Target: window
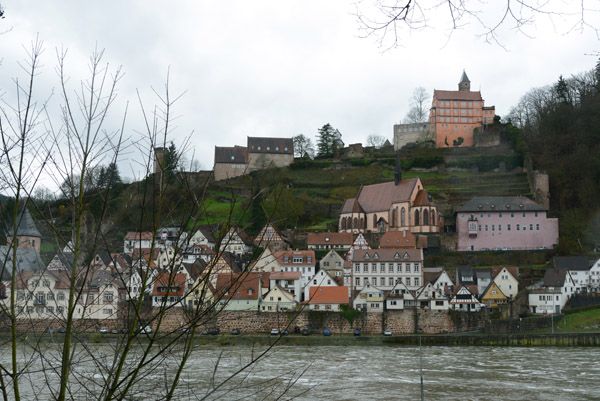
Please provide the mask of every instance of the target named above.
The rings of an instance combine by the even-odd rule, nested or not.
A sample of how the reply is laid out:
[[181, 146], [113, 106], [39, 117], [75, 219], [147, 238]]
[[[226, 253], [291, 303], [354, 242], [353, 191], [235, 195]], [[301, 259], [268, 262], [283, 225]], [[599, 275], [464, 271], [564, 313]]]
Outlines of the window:
[[414, 273], [419, 272], [420, 265], [419, 263], [415, 263], [414, 266], [414, 272], [416, 272]]
[[519, 231], [520, 230], [520, 226], [518, 223], [516, 226], [516, 230]]
[[367, 273], [368, 271], [368, 263], [363, 263], [363, 272]]
[[514, 218], [514, 212], [511, 212], [511, 218]]
[[360, 286], [360, 278], [358, 277], [356, 278], [355, 279], [355, 284], [356, 286]]
[[372, 263], [371, 266], [372, 264], [372, 273], [376, 273], [377, 271], [376, 267], [376, 263]]
[[485, 225], [485, 231], [488, 231], [488, 225]]
[[105, 294], [104, 295], [104, 303], [112, 303], [113, 299], [113, 294], [111, 293], [107, 293]]
[[409, 276], [407, 279], [406, 277], [406, 285], [409, 286], [411, 285], [411, 280]]
[[538, 224], [536, 224], [536, 230], [539, 231], [540, 227], [540, 225]]
[[302, 263], [303, 259], [304, 258], [300, 257], [294, 256], [292, 262], [295, 263]]
[[385, 273], [385, 263], [380, 263], [380, 273]]
[[492, 224], [492, 231], [495, 231], [495, 226], [496, 225]]
[[54, 307], [52, 306], [48, 306], [46, 309], [48, 313], [53, 314], [54, 312]]
[[382, 277], [380, 279], [380, 285], [385, 286], [385, 279], [386, 278]]
[[414, 284], [415, 286], [419, 286], [419, 278], [414, 278]]
[[507, 230], [510, 231], [511, 230], [511, 226], [509, 223], [507, 226]]
[[107, 315], [111, 315], [112, 313], [112, 309], [106, 308], [104, 309], [103, 310], [103, 314]]
[[360, 264], [355, 264], [355, 272], [358, 273], [360, 272]]
[[533, 224], [530, 224], [529, 228], [531, 232], [532, 230], [533, 232]]

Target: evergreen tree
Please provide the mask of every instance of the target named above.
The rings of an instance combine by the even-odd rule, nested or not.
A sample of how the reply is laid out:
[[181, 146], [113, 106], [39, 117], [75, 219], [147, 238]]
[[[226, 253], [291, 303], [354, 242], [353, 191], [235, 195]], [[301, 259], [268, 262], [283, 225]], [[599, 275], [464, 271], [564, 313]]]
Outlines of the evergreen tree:
[[317, 151], [317, 155], [320, 157], [333, 157], [336, 149], [339, 144], [339, 138], [335, 129], [328, 123], [318, 130]]

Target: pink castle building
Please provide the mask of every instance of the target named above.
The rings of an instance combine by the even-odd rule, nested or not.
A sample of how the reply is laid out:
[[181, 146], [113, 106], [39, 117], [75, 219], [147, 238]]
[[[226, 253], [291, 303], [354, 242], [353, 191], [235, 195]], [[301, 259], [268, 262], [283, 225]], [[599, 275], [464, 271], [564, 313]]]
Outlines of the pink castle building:
[[481, 131], [494, 122], [495, 112], [495, 106], [486, 107], [480, 91], [470, 91], [470, 81], [464, 70], [457, 91], [439, 90], [434, 90], [429, 120], [430, 125], [434, 127], [436, 147], [473, 146], [473, 134], [476, 128]]
[[473, 199], [457, 210], [456, 217], [456, 226], [458, 234], [458, 251], [509, 250], [524, 250], [549, 249], [558, 243], [558, 218], [547, 218], [547, 210], [528, 198], [522, 197], [479, 197]]

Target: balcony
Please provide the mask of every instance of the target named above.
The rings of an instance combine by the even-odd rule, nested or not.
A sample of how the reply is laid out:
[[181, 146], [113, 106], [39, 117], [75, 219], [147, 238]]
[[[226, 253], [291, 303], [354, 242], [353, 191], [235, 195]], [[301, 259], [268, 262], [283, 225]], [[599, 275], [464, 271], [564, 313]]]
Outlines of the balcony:
[[478, 223], [477, 219], [469, 219], [468, 222], [468, 234], [470, 238], [474, 238], [477, 237], [478, 231]]

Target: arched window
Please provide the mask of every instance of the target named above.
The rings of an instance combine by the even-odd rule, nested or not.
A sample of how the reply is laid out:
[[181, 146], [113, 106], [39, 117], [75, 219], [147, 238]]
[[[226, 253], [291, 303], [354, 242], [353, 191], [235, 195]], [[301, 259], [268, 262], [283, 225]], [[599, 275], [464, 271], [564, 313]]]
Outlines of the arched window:
[[401, 226], [406, 226], [406, 218], [405, 213], [405, 209], [404, 206], [401, 210]]
[[420, 225], [419, 210], [415, 210], [415, 220], [414, 225], [416, 226]]
[[366, 228], [367, 223], [366, 218], [361, 218], [360, 220], [360, 224], [362, 228], [362, 229], [366, 229], [367, 227]]
[[397, 225], [397, 219], [398, 209], [397, 207], [393, 209], [392, 214], [392, 221], [391, 226], [394, 227]]
[[342, 231], [346, 230], [346, 217], [343, 217], [341, 220], [340, 226], [341, 230]]
[[427, 209], [426, 208], [423, 212], [423, 225], [429, 225], [429, 213]]
[[436, 222], [435, 224], [435, 213], [432, 209], [431, 216], [432, 223], [431, 224], [435, 226]]
[[377, 216], [375, 213], [373, 216], [373, 227], [374, 229], [377, 225]]
[[353, 227], [354, 229], [358, 229], [358, 219], [355, 217], [353, 221]]

